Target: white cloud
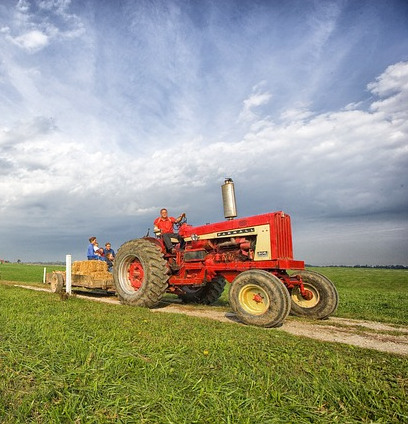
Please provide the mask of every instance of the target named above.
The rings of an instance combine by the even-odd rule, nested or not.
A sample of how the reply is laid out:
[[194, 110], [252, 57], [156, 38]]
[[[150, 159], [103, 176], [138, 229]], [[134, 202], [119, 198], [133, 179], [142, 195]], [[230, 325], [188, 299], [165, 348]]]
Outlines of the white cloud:
[[71, 0], [41, 0], [38, 2], [38, 6], [42, 9], [51, 11], [55, 10], [59, 13], [65, 13], [67, 9], [70, 5], [71, 4]]
[[384, 73], [377, 78], [375, 82], [369, 84], [368, 87], [374, 94], [380, 96], [380, 100], [373, 102], [370, 108], [373, 112], [382, 116], [383, 118], [392, 122], [395, 130], [390, 138], [395, 143], [401, 142], [407, 146], [407, 141], [406, 137], [408, 130], [408, 109], [406, 105], [408, 104], [408, 62], [400, 62], [387, 68]]
[[[69, 140], [50, 120], [38, 119], [0, 134], [1, 160], [6, 161], [11, 170], [1, 184], [9, 209], [18, 198], [15, 208], [23, 208], [24, 198], [28, 193], [39, 198], [56, 190], [66, 193], [68, 203], [78, 206], [78, 199], [95, 196], [105, 203], [95, 214], [103, 214], [103, 208], [108, 207], [118, 214], [153, 207], [157, 193], [171, 200], [171, 193], [189, 186], [202, 187], [226, 176], [234, 176], [238, 179], [272, 181], [272, 185], [265, 185], [265, 195], [269, 196], [276, 191], [284, 204], [286, 193], [296, 194], [303, 203], [293, 206], [293, 210], [302, 207], [305, 213], [320, 205], [319, 214], [360, 213], [367, 210], [383, 212], [391, 205], [399, 206], [404, 192], [400, 185], [408, 182], [401, 164], [408, 163], [407, 151], [408, 135], [406, 126], [381, 114], [356, 109], [316, 115], [305, 121], [313, 113], [306, 110], [291, 114], [291, 121], [276, 123], [270, 119], [262, 118], [262, 126], [251, 125], [243, 140], [210, 143], [202, 138], [162, 147], [151, 156], [130, 157], [123, 152], [113, 150], [105, 154], [106, 142], [87, 144]], [[270, 96], [259, 94], [250, 96], [246, 102], [248, 111], [267, 102]], [[395, 82], [395, 93], [381, 100], [383, 106], [404, 91], [397, 92]], [[387, 70], [381, 77], [385, 84], [387, 77]], [[117, 200], [116, 205], [109, 205], [112, 198]], [[403, 81], [399, 90], [406, 90]], [[405, 111], [405, 106], [401, 104], [400, 110]]]
[[40, 50], [49, 44], [49, 37], [41, 31], [37, 30], [33, 30], [15, 38], [11, 37], [8, 38], [13, 42], [20, 47], [30, 52], [35, 52]]
[[375, 81], [368, 84], [367, 88], [372, 92], [380, 97], [385, 97], [393, 94], [399, 92], [408, 92], [408, 62], [399, 62], [399, 63], [389, 66]]
[[18, 2], [16, 6], [16, 9], [20, 12], [25, 13], [29, 11], [30, 7], [30, 2], [27, 0], [18, 0]]
[[[67, 13], [70, 5], [70, 0], [55, 0], [32, 2], [24, 0], [20, 0], [15, 7], [14, 13], [10, 13], [8, 25], [2, 28], [1, 32], [6, 34], [6, 39], [14, 44], [30, 53], [35, 53], [40, 51], [49, 45], [53, 40], [66, 38], [68, 39], [78, 37], [84, 34], [84, 27], [82, 22], [76, 15]], [[40, 15], [33, 10], [37, 7], [44, 12]]]
[[248, 98], [243, 101], [243, 108], [239, 116], [239, 121], [250, 121], [256, 118], [257, 116], [256, 112], [256, 108], [267, 104], [272, 97], [270, 93], [266, 92], [260, 92], [259, 85], [254, 88], [254, 92]]
[[301, 104], [299, 104], [299, 105], [293, 108], [287, 109], [280, 114], [280, 119], [284, 121], [290, 121], [288, 122], [297, 121], [301, 121], [309, 118], [314, 115], [313, 114], [308, 108], [308, 107]]

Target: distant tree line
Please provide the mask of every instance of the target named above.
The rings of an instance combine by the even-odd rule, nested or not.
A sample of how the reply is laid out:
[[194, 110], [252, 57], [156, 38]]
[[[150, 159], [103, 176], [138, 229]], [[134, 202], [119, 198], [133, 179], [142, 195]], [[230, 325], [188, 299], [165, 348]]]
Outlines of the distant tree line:
[[309, 267], [331, 267], [352, 268], [368, 268], [373, 269], [371, 268], [386, 269], [408, 269], [408, 266], [400, 265], [325, 265], [323, 266], [319, 265], [315, 265], [307, 264], [304, 266]]

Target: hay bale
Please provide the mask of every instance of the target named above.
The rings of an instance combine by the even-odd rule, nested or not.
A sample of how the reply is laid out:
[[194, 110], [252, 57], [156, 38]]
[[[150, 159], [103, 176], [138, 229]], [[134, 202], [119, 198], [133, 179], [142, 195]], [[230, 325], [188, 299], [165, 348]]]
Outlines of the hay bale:
[[72, 275], [85, 275], [98, 280], [112, 280], [112, 274], [108, 270], [107, 262], [94, 260], [89, 261], [77, 261], [73, 263], [72, 268]]
[[79, 271], [80, 267], [79, 262], [74, 262], [72, 265], [71, 270], [72, 274], [79, 274]]

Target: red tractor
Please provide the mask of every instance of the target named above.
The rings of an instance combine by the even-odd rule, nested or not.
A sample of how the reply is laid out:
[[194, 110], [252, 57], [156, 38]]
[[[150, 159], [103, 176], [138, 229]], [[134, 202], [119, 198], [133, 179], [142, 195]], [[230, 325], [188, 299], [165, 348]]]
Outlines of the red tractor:
[[282, 211], [244, 218], [236, 218], [234, 186], [232, 180], [227, 179], [222, 187], [225, 217], [226, 221], [194, 227], [182, 221], [179, 226], [179, 233], [185, 240], [185, 250], [180, 250], [176, 244], [175, 254], [167, 254], [161, 238], [146, 237], [125, 242], [119, 249], [116, 256], [113, 274], [117, 294], [122, 303], [151, 308], [157, 306], [165, 292], [177, 294], [184, 302], [212, 304], [220, 297], [227, 282], [231, 284], [229, 295], [230, 305], [237, 316], [243, 323], [265, 327], [274, 327], [280, 325], [289, 313], [310, 318], [325, 319], [335, 312], [338, 304], [338, 295], [334, 284], [326, 277], [315, 272], [305, 270], [304, 262], [293, 259], [292, 237], [290, 217]]

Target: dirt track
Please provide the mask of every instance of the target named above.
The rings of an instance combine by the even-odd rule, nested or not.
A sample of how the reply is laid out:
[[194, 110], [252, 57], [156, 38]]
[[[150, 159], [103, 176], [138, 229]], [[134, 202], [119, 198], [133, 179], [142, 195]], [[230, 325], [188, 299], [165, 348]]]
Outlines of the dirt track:
[[[381, 323], [359, 320], [353, 320], [334, 317], [324, 321], [313, 321], [303, 320], [298, 318], [288, 317], [284, 322], [282, 326], [276, 329], [264, 329], [267, 331], [284, 331], [294, 335], [302, 336], [325, 341], [343, 343], [390, 353], [394, 353], [402, 355], [408, 355], [408, 327], [393, 326]], [[153, 310], [153, 312], [181, 313], [188, 315], [212, 319], [224, 322], [233, 322], [242, 325], [231, 312], [222, 312], [210, 308], [194, 310], [186, 306], [169, 304], [162, 308]]]
[[[265, 329], [265, 331], [284, 331], [291, 334], [325, 341], [342, 343], [385, 352], [408, 356], [408, 327], [361, 320], [354, 320], [334, 317], [323, 321], [312, 321], [290, 317], [288, 317], [280, 328], [274, 329]], [[176, 303], [163, 303], [157, 308], [150, 311], [154, 313], [176, 313], [216, 320], [222, 322], [231, 322], [242, 325], [231, 312], [220, 311], [218, 308], [187, 305]], [[115, 296], [108, 297], [94, 296], [87, 294], [76, 294], [77, 297], [89, 300], [107, 303], [120, 304]], [[50, 292], [49, 288], [43, 288], [14, 284], [16, 286], [28, 289]]]

